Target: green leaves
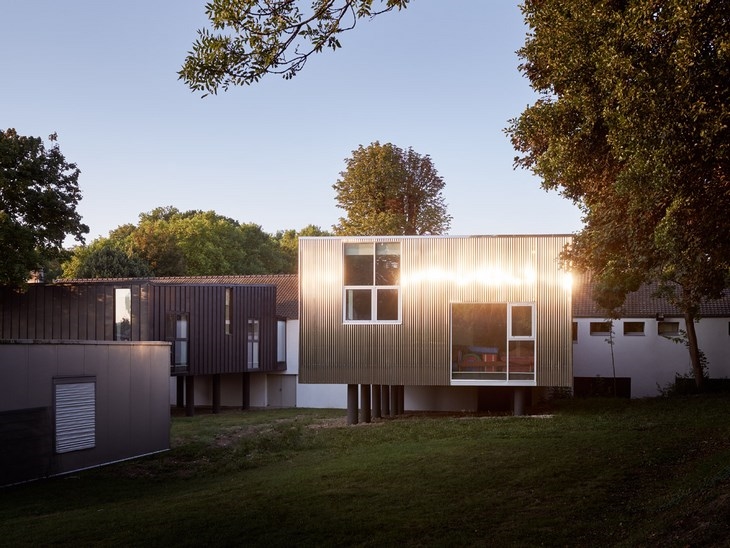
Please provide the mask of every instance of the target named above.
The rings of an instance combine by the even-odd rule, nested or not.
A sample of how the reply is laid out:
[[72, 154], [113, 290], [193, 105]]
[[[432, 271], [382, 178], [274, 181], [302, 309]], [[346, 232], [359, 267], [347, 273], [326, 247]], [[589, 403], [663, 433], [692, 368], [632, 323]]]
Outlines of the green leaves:
[[296, 239], [293, 244], [294, 251], [281, 245], [278, 239], [264, 232], [259, 224], [242, 223], [214, 212], [193, 210], [184, 212], [169, 206], [157, 208], [147, 213], [141, 213], [138, 225], [123, 225], [110, 232], [109, 237], [97, 239], [88, 246], [75, 248], [71, 259], [63, 264], [63, 275], [68, 278], [91, 277], [188, 276], [271, 274], [295, 272], [297, 263]]
[[450, 228], [451, 217], [447, 212], [442, 193], [445, 183], [438, 174], [429, 156], [422, 156], [410, 149], [404, 150], [389, 143], [382, 145], [377, 141], [366, 147], [360, 146], [346, 162], [347, 168], [333, 187], [336, 192], [337, 206], [345, 210], [348, 217], [339, 219], [339, 223], [333, 228], [338, 235], [442, 234]]
[[214, 0], [206, 5], [206, 14], [213, 30], [201, 29], [177, 76], [194, 91], [204, 91], [203, 96], [216, 93], [221, 88], [225, 91], [231, 86], [251, 85], [267, 74], [281, 74], [286, 80], [294, 77], [304, 66], [311, 54], [321, 52], [324, 48], [335, 50], [342, 47], [337, 35], [355, 27], [359, 19], [372, 17], [392, 10], [405, 8], [410, 0], [380, 0], [381, 10], [372, 10], [372, 0], [313, 0], [309, 13], [302, 13], [296, 0]]
[[0, 132], [0, 257], [0, 284], [21, 285], [28, 279], [30, 271], [48, 267], [64, 256], [63, 244], [66, 236], [72, 236], [78, 241], [83, 242], [83, 237], [88, 231], [75, 209], [82, 197], [78, 186], [79, 170], [75, 164], [66, 162], [57, 142], [55, 133], [48, 138], [54, 144], [47, 150], [41, 138], [20, 136], [13, 128]]
[[531, 31], [520, 53], [522, 70], [542, 97], [513, 121], [507, 131], [520, 155], [514, 162], [543, 178], [543, 187], [557, 190], [583, 207], [585, 226], [563, 258], [574, 267], [591, 271], [598, 286], [599, 301], [610, 311], [621, 305], [626, 293], [647, 281], [658, 281], [667, 295], [691, 317], [701, 300], [718, 297], [730, 277], [730, 241], [725, 236], [730, 230], [730, 180], [730, 61], [729, 57], [730, 31], [727, 3], [721, 0], [669, 0], [659, 3], [647, 0], [619, 2], [580, 0], [527, 0], [522, 9]]

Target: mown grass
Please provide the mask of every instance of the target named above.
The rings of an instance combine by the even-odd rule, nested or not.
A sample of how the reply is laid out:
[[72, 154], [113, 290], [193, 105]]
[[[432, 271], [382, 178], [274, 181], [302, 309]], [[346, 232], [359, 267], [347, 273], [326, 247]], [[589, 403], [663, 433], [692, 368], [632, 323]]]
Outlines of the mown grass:
[[409, 415], [365, 425], [344, 426], [344, 411], [314, 410], [247, 411], [173, 418], [171, 452], [72, 475], [0, 490], [0, 546], [81, 546], [486, 546], [730, 546], [730, 398], [725, 394], [636, 401], [630, 400], [557, 401], [549, 416], [523, 417]]

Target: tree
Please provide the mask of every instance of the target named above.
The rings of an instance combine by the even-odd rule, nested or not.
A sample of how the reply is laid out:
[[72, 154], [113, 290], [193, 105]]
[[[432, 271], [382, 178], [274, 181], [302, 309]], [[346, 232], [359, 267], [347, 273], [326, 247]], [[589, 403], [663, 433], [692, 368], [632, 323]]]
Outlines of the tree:
[[[386, 12], [407, 7], [408, 0], [314, 0], [308, 13], [301, 12], [299, 3], [294, 0], [213, 0], [206, 5], [206, 15], [210, 21], [213, 30], [201, 29], [178, 75], [192, 90], [215, 94], [220, 87], [225, 91], [230, 86], [247, 85], [256, 82], [266, 74], [280, 74], [286, 79], [290, 79], [302, 69], [310, 56], [326, 48], [335, 50], [341, 47], [338, 37], [341, 33], [354, 28], [360, 19], [373, 17]], [[379, 5], [382, 9], [373, 9], [373, 4]]]
[[67, 236], [73, 236], [76, 241], [83, 242], [83, 236], [90, 230], [82, 222], [76, 208], [81, 198], [78, 182], [79, 170], [75, 164], [67, 162], [58, 145], [56, 133], [48, 136], [52, 146], [47, 150], [41, 138], [20, 136], [13, 128], [0, 132], [0, 257], [0, 284], [21, 285], [26, 282], [31, 271], [42, 269], [64, 256], [63, 242]]
[[63, 266], [63, 277], [68, 278], [112, 278], [147, 277], [153, 274], [151, 266], [144, 260], [133, 255], [129, 255], [114, 245], [111, 239], [99, 238], [87, 246], [75, 249], [73, 255]]
[[576, 0], [527, 0], [522, 9], [531, 32], [519, 53], [522, 70], [541, 97], [510, 124], [507, 131], [520, 155], [515, 162], [542, 177], [544, 189], [556, 189], [583, 209], [585, 225], [562, 258], [576, 269], [589, 270], [598, 286], [598, 302], [614, 316], [628, 293], [648, 281], [659, 281], [660, 291], [683, 310], [693, 371], [698, 388], [704, 383], [694, 325], [703, 300], [719, 297], [728, 283], [730, 262], [730, 181], [730, 14], [725, 0], [608, 1]]
[[285, 272], [290, 273], [296, 273], [298, 269], [298, 239], [301, 237], [331, 236], [332, 234], [322, 229], [318, 226], [310, 224], [299, 231], [292, 229], [277, 232], [274, 237], [278, 244], [285, 261]]
[[64, 275], [68, 277], [107, 276], [110, 271], [119, 272], [123, 276], [148, 275], [142, 265], [148, 265], [155, 276], [194, 276], [217, 275], [272, 274], [287, 272], [287, 257], [272, 236], [264, 232], [260, 226], [252, 223], [242, 223], [214, 212], [193, 210], [182, 212], [173, 207], [162, 207], [140, 215], [139, 225], [123, 225], [110, 232], [109, 237], [93, 242], [91, 246], [75, 248], [71, 261], [64, 264]]
[[444, 233], [450, 228], [451, 217], [447, 212], [442, 193], [445, 183], [438, 174], [429, 156], [421, 156], [411, 149], [403, 150], [389, 143], [382, 145], [376, 141], [367, 147], [360, 145], [346, 161], [347, 167], [333, 187], [336, 192], [337, 206], [345, 210], [348, 217], [339, 219], [339, 224], [333, 227], [337, 235], [383, 235], [396, 234], [415, 235]]

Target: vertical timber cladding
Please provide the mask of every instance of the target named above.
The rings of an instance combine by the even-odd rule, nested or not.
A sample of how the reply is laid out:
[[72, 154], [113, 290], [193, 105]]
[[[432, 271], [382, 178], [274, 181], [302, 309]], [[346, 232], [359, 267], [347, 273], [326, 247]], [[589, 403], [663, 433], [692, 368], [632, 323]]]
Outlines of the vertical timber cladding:
[[[171, 315], [186, 314], [188, 318], [188, 373], [194, 375], [240, 373], [248, 370], [247, 351], [248, 319], [258, 319], [260, 323], [260, 367], [256, 371], [272, 371], [277, 369], [276, 352], [276, 287], [272, 285], [233, 284], [175, 284], [158, 280], [149, 285], [149, 302], [154, 311], [153, 340], [170, 340], [174, 338], [168, 319]], [[225, 333], [225, 293], [227, 288], [232, 289], [232, 327], [230, 336]]]
[[[300, 383], [388, 384], [395, 385], [450, 385], [450, 316], [452, 303], [534, 302], [536, 311], [537, 365], [537, 386], [572, 386], [571, 298], [570, 289], [565, 285], [566, 273], [559, 270], [558, 257], [565, 244], [570, 243], [570, 236], [498, 236], [442, 237], [301, 238], [300, 246]], [[344, 242], [394, 242], [401, 242], [401, 322], [396, 324], [344, 324], [342, 255]]]

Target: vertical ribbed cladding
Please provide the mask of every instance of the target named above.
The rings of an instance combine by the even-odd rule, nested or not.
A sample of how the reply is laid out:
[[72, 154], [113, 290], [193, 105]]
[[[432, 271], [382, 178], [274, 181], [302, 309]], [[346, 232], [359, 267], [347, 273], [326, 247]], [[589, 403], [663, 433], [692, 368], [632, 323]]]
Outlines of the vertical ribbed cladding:
[[559, 256], [565, 246], [571, 242], [571, 236], [543, 237], [539, 250], [538, 259], [542, 275], [538, 278], [537, 335], [537, 386], [572, 387], [573, 374], [572, 357], [572, 291], [566, 280], [568, 273], [559, 268]]
[[[537, 385], [570, 386], [572, 379], [570, 292], [565, 289], [557, 261], [560, 251], [571, 238], [567, 236], [477, 236], [465, 237], [301, 238], [299, 242], [300, 310], [300, 381], [307, 383], [348, 383], [406, 385], [450, 385], [450, 324], [451, 304], [462, 302], [532, 302], [536, 303], [537, 359]], [[401, 241], [401, 324], [343, 325], [342, 243], [347, 241]]]

